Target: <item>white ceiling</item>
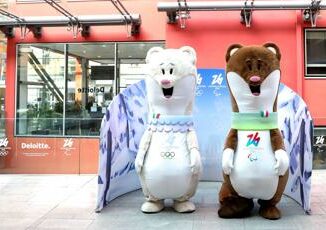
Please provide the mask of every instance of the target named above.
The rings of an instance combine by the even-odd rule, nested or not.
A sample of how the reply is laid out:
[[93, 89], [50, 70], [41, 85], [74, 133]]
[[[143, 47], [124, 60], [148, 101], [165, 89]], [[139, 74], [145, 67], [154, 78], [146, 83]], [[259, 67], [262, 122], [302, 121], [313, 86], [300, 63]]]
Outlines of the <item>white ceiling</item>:
[[[68, 53], [74, 56], [81, 57], [101, 62], [103, 58], [102, 63], [107, 63], [111, 61], [109, 60], [105, 61], [105, 59], [110, 59], [114, 60], [115, 52], [115, 43], [79, 43], [77, 44], [68, 44]], [[117, 54], [118, 59], [142, 59], [140, 60], [134, 60], [138, 62], [144, 60], [149, 49], [154, 46], [164, 46], [164, 43], [160, 42], [134, 42], [132, 43], [117, 43], [118, 56]], [[30, 46], [32, 46], [45, 49], [43, 48], [49, 49], [54, 52], [64, 53], [64, 44], [55, 43], [39, 44], [34, 44]], [[128, 60], [123, 60], [120, 62], [125, 62]]]

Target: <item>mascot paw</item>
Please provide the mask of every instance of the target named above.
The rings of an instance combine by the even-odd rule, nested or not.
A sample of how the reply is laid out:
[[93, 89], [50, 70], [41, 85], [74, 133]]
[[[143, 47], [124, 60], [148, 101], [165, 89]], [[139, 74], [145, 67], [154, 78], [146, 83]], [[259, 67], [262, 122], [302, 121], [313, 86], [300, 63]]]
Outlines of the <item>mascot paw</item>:
[[279, 219], [281, 217], [281, 213], [279, 209], [277, 207], [273, 206], [261, 206], [259, 210], [259, 214], [263, 217], [267, 219], [274, 220]]
[[222, 156], [222, 165], [223, 171], [226, 175], [230, 175], [231, 172], [233, 168], [233, 164], [234, 150], [229, 148], [228, 148], [224, 150]]
[[191, 172], [196, 175], [200, 173], [201, 169], [201, 165], [200, 154], [198, 150], [199, 149], [194, 148], [192, 150], [191, 148], [190, 155], [190, 159], [191, 157], [190, 162]]
[[195, 209], [195, 205], [192, 202], [188, 201], [180, 202], [175, 200], [173, 206], [174, 210], [180, 213], [189, 213], [194, 212], [196, 208]]
[[275, 151], [275, 155], [276, 163], [274, 168], [277, 175], [282, 176], [285, 174], [289, 167], [289, 160], [287, 152], [286, 152], [282, 149], [278, 149], [280, 150]]
[[146, 202], [142, 204], [141, 209], [142, 212], [145, 213], [157, 213], [163, 210], [164, 208], [164, 202], [162, 201], [146, 201]]

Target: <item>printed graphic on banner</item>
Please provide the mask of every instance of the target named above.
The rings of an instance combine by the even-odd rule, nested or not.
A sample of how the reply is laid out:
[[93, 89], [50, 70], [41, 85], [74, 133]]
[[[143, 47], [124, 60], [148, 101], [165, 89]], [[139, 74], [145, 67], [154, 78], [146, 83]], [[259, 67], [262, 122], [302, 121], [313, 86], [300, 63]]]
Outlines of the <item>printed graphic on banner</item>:
[[9, 142], [7, 137], [3, 137], [5, 138], [1, 138], [0, 141], [0, 157], [3, 157], [8, 155], [9, 154], [9, 150], [12, 148], [8, 146]]
[[[216, 180], [216, 177], [222, 177], [222, 171], [220, 161], [221, 163], [221, 155], [216, 153], [220, 153], [223, 147], [224, 141], [230, 126], [231, 122], [230, 116], [225, 116], [225, 114], [230, 114], [231, 112], [230, 102], [225, 74], [225, 69], [198, 69], [197, 88], [194, 112], [194, 121], [200, 147], [200, 150], [203, 161], [203, 180]], [[220, 122], [222, 118], [223, 122]]]
[[23, 155], [29, 157], [44, 157], [48, 155], [49, 155], [50, 151], [52, 151], [50, 146], [48, 143], [42, 142], [34, 142], [34, 139], [33, 141], [27, 142], [22, 142], [18, 143], [18, 152]]
[[319, 136], [314, 136], [314, 145], [326, 145], [325, 138], [325, 136], [321, 135]]
[[74, 146], [74, 140], [71, 138], [68, 138], [64, 139], [64, 142], [62, 148], [61, 146], [61, 150], [63, 150], [63, 153], [67, 156], [71, 156], [72, 152], [72, 151], [76, 149]]

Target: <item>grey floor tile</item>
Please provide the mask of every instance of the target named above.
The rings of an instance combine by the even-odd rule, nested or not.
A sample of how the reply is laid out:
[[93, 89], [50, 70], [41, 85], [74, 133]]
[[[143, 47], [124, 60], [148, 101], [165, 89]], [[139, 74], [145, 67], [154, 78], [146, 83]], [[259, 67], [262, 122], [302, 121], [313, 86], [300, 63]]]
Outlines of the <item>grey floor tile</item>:
[[218, 202], [218, 192], [222, 183], [214, 182], [200, 182], [197, 193], [192, 199], [198, 209], [193, 213], [189, 214], [180, 214], [173, 211], [171, 199], [166, 201], [166, 208], [161, 213], [148, 215], [141, 212], [140, 207], [144, 200], [142, 191], [138, 190], [124, 195], [111, 202], [100, 214], [94, 213], [97, 192], [96, 175], [0, 175], [0, 229], [94, 229], [122, 230], [127, 229], [137, 230], [150, 229], [178, 230], [217, 229], [310, 229], [325, 229], [326, 223], [326, 171], [314, 171], [312, 179], [312, 195], [311, 201], [312, 215], [306, 215], [298, 204], [288, 197], [284, 196], [279, 206], [283, 214], [282, 219], [275, 221], [266, 220], [258, 215], [258, 205], [256, 204], [251, 216], [244, 219], [222, 219], [217, 216]]
[[14, 218], [0, 218], [0, 229], [7, 230], [11, 230], [9, 229], [15, 230], [26, 229], [33, 224], [36, 220], [35, 218], [25, 218], [18, 217]]
[[92, 222], [92, 220], [72, 219], [45, 219], [38, 225], [37, 225], [35, 229], [87, 229], [90, 225]]

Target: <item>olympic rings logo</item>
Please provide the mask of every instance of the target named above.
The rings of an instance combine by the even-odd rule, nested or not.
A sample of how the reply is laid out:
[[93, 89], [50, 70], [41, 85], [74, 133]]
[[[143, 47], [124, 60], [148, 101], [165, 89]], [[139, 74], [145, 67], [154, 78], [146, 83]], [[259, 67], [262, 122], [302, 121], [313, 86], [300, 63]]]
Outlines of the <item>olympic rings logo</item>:
[[163, 159], [173, 159], [175, 157], [175, 153], [173, 152], [161, 152], [161, 154], [160, 154]]
[[1, 149], [0, 147], [0, 157], [3, 157], [8, 155], [8, 151], [5, 149]]

